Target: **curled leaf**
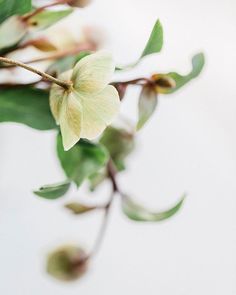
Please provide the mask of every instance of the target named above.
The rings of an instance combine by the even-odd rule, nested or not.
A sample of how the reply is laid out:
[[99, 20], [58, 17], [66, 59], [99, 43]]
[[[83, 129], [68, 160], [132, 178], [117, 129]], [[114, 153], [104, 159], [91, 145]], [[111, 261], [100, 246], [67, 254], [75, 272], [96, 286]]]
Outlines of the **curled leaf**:
[[171, 72], [167, 74], [166, 75], [173, 79], [175, 81], [176, 85], [174, 88], [168, 89], [164, 92], [162, 93], [170, 94], [168, 93], [173, 93], [193, 79], [197, 77], [201, 72], [204, 66], [205, 60], [204, 55], [203, 53], [199, 53], [192, 58], [192, 69], [190, 73], [186, 75], [181, 75], [175, 72]]
[[68, 181], [50, 185], [45, 185], [38, 190], [33, 193], [43, 198], [51, 200], [57, 199], [65, 195], [67, 191], [68, 191], [70, 186], [70, 182]]
[[122, 199], [122, 209], [125, 215], [130, 219], [135, 221], [152, 222], [158, 222], [169, 218], [176, 214], [182, 206], [185, 199], [185, 196], [182, 197], [180, 201], [171, 208], [165, 211], [157, 212], [153, 212], [145, 208], [138, 204], [130, 198], [126, 196]]
[[50, 275], [59, 280], [66, 281], [70, 281], [78, 279], [83, 276], [86, 272], [88, 267], [88, 258], [84, 250], [80, 248], [73, 246], [64, 246], [49, 254], [47, 261], [47, 271]]
[[140, 130], [150, 118], [154, 112], [156, 108], [158, 100], [156, 91], [154, 88], [147, 85], [148, 86], [144, 86], [142, 90], [139, 98], [139, 102], [138, 106], [139, 110], [139, 117], [137, 125], [137, 130]]
[[76, 215], [82, 214], [92, 211], [96, 209], [96, 207], [88, 206], [77, 202], [73, 202], [73, 203], [66, 204], [65, 207], [70, 210], [70, 211]]

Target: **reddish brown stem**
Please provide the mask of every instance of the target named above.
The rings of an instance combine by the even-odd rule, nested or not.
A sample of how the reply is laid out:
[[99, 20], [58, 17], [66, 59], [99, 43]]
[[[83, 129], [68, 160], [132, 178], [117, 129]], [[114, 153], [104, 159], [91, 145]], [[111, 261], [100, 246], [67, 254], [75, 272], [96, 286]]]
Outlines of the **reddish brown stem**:
[[23, 22], [24, 21], [28, 21], [29, 19], [42, 12], [46, 9], [52, 7], [59, 5], [65, 4], [69, 2], [69, 0], [58, 0], [54, 2], [43, 6], [38, 8], [22, 17]]

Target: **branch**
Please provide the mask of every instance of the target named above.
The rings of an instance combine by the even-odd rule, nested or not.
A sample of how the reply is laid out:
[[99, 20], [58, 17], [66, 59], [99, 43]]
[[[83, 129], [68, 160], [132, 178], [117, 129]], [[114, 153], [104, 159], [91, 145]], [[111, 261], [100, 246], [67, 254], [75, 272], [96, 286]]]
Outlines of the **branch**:
[[0, 62], [3, 62], [11, 65], [18, 66], [36, 74], [40, 76], [45, 80], [48, 81], [52, 81], [50, 82], [55, 83], [60, 86], [68, 90], [69, 89], [71, 88], [72, 84], [72, 82], [68, 81], [63, 81], [59, 79], [55, 78], [48, 74], [37, 69], [20, 62], [10, 59], [4, 57], [0, 57]]

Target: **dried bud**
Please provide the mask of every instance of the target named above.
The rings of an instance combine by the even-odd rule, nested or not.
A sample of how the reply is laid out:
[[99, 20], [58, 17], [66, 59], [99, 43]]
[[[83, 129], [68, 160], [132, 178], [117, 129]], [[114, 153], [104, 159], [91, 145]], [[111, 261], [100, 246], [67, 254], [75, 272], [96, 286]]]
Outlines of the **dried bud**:
[[91, 2], [91, 0], [69, 0], [68, 3], [70, 6], [75, 7], [83, 8], [90, 4]]
[[49, 255], [47, 263], [47, 272], [52, 276], [60, 280], [69, 281], [77, 279], [84, 275], [87, 270], [88, 265], [88, 261], [86, 253], [80, 248], [73, 246], [66, 246], [61, 248], [60, 248], [55, 251]]
[[176, 85], [176, 83], [174, 79], [167, 75], [161, 74], [154, 74], [151, 78], [154, 82], [156, 87], [155, 88], [157, 93], [166, 93], [166, 91], [170, 89], [175, 87]]

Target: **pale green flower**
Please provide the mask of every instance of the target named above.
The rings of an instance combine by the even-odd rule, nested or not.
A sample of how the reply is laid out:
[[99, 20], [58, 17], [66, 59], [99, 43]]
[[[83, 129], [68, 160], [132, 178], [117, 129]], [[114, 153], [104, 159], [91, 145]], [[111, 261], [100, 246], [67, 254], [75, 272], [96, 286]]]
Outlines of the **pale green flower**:
[[77, 63], [73, 70], [70, 70], [60, 75], [60, 80], [72, 81], [73, 85], [71, 89], [67, 90], [55, 84], [52, 87], [50, 97], [50, 104], [52, 112], [57, 122], [60, 125], [63, 141], [64, 150], [68, 150], [76, 144], [80, 138], [93, 139], [100, 135], [104, 130], [113, 120], [119, 111], [120, 99], [117, 91], [113, 86], [108, 85], [115, 70], [115, 66], [110, 55], [104, 52], [98, 52], [85, 57]]

